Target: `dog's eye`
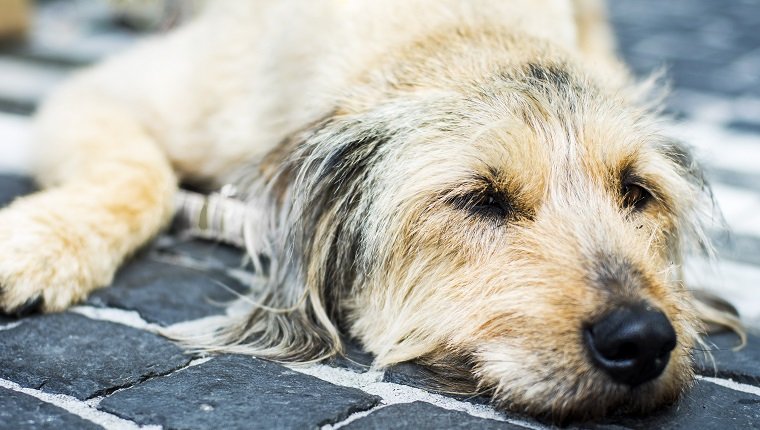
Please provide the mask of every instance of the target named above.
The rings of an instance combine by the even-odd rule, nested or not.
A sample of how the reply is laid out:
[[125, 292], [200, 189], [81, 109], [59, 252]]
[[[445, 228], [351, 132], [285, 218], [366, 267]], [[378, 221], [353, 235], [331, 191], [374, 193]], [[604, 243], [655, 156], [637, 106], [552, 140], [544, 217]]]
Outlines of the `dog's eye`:
[[488, 195], [473, 204], [472, 210], [479, 212], [500, 212], [504, 209], [501, 203], [494, 195]]
[[456, 197], [453, 201], [454, 205], [460, 209], [465, 210], [472, 215], [490, 219], [503, 219], [509, 217], [512, 211], [512, 206], [503, 195], [493, 190], [469, 194]]
[[622, 190], [623, 198], [623, 202], [626, 207], [636, 211], [639, 211], [643, 210], [652, 198], [651, 193], [642, 186], [635, 184], [624, 184]]

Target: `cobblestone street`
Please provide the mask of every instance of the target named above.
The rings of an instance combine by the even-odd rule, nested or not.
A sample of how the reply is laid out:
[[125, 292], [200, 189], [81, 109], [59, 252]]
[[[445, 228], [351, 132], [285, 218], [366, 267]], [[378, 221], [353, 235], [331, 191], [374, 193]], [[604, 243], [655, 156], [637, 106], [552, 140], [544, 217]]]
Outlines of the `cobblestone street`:
[[[426, 390], [424, 369], [409, 363], [381, 371], [370, 368], [372, 358], [355, 347], [349, 357], [309, 366], [286, 366], [245, 356], [228, 355], [205, 357], [188, 354], [159, 334], [162, 329], [224, 313], [222, 303], [245, 291], [249, 273], [241, 251], [230, 246], [194, 239], [177, 232], [164, 234], [125, 265], [111, 287], [99, 290], [83, 304], [58, 315], [0, 316], [0, 429], [237, 429], [260, 428], [435, 429], [450, 428], [547, 429], [547, 425], [531, 418], [498, 412], [483, 398], [454, 398]], [[708, 169], [710, 181], [731, 233], [713, 232], [721, 260], [716, 265], [694, 257], [687, 263], [689, 284], [714, 291], [735, 305], [750, 328], [749, 345], [736, 353], [732, 349], [738, 340], [727, 333], [710, 337], [714, 362], [695, 351], [699, 375], [694, 388], [676, 405], [646, 417], [613, 417], [597, 423], [573, 424], [570, 428], [621, 429], [760, 429], [760, 30], [760, 0], [611, 0], [611, 11], [622, 55], [640, 77], [664, 66], [673, 90], [667, 106], [674, 119], [668, 132], [694, 146]], [[25, 174], [29, 156], [23, 146], [30, 138], [30, 118], [42, 98], [72, 71], [132, 44], [142, 35], [119, 23], [96, 1], [42, 0], [32, 34], [25, 43], [0, 46], [0, 207], [35, 188]]]

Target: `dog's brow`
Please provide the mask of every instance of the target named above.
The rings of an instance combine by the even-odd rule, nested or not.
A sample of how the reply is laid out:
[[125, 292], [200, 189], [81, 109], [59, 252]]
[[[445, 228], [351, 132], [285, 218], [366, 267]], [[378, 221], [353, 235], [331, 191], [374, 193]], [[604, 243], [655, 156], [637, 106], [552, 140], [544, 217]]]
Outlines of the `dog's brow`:
[[470, 195], [475, 193], [484, 192], [488, 190], [497, 190], [495, 182], [488, 177], [480, 174], [476, 174], [465, 178], [459, 182], [448, 186], [438, 193], [441, 198], [448, 199], [458, 196]]
[[474, 192], [480, 191], [484, 192], [489, 191], [506, 195], [511, 195], [514, 191], [510, 185], [512, 181], [508, 178], [498, 169], [492, 166], [487, 168], [485, 173], [478, 173], [473, 175], [471, 179], [467, 181], [469, 191]]

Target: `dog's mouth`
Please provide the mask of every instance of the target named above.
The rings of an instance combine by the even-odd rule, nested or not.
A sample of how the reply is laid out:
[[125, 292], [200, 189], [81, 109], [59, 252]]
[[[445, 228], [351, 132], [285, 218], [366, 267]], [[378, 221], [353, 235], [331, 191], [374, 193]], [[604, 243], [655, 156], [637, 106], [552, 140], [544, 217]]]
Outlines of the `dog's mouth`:
[[[473, 354], [473, 366], [469, 369], [477, 383], [472, 392], [488, 395], [496, 407], [557, 424], [647, 413], [671, 404], [676, 400], [693, 379], [688, 333], [676, 330], [680, 325], [671, 321], [664, 312], [644, 301], [627, 305], [621, 305], [577, 327], [577, 336], [567, 335], [562, 337], [566, 342], [539, 345], [526, 337], [502, 337], [497, 341], [490, 341]], [[447, 374], [438, 369], [437, 374]]]
[[565, 369], [553, 372], [514, 378], [510, 375], [503, 378], [509, 381], [493, 384], [491, 403], [496, 407], [512, 413], [533, 417], [545, 423], [564, 425], [571, 423], [584, 423], [601, 420], [611, 420], [650, 413], [657, 410], [668, 407], [674, 403], [692, 379], [690, 367], [687, 363], [686, 371], [673, 371], [666, 366], [643, 377], [631, 373], [625, 375], [630, 379], [625, 382], [614, 381], [606, 372], [593, 370], [577, 374], [565, 374]]
[[[592, 344], [586, 347], [598, 349], [582, 360], [586, 366], [581, 370], [576, 363], [549, 368], [534, 368], [527, 366], [511, 367], [512, 359], [494, 359], [493, 355], [486, 359], [480, 354], [451, 355], [436, 358], [426, 357], [392, 366], [386, 370], [386, 376], [392, 381], [478, 403], [490, 403], [497, 408], [526, 417], [532, 417], [546, 423], [561, 425], [646, 413], [667, 406], [677, 399], [683, 389], [692, 380], [690, 361], [679, 360], [684, 357], [670, 338], [657, 356], [649, 350], [642, 352], [623, 342], [615, 353], [597, 345], [601, 330], [597, 328], [594, 334], [591, 329], [583, 332]], [[619, 325], [624, 333], [636, 333], [641, 338], [642, 333], [629, 327], [630, 323]], [[591, 354], [600, 354], [601, 358], [591, 358]], [[644, 319], [653, 317], [647, 314]]]

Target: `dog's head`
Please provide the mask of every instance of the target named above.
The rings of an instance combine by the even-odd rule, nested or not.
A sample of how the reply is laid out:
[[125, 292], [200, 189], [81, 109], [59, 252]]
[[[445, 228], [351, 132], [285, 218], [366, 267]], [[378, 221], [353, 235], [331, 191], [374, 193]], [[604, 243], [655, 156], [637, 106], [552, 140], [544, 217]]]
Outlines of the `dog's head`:
[[692, 381], [691, 353], [701, 325], [679, 271], [684, 246], [701, 242], [700, 210], [710, 201], [701, 173], [683, 146], [661, 136], [652, 112], [636, 103], [629, 92], [611, 89], [569, 62], [552, 55], [492, 55], [484, 62], [483, 44], [458, 51], [451, 40], [446, 59], [433, 56], [417, 61], [418, 69], [391, 68], [365, 76], [341, 108], [292, 138], [287, 154], [268, 183], [274, 222], [272, 273], [266, 294], [270, 306], [293, 307], [287, 315], [258, 309], [233, 336], [247, 336], [255, 347], [273, 357], [302, 359], [338, 351], [341, 332], [357, 337], [382, 365], [414, 360], [467, 372], [475, 383], [473, 389], [491, 393], [496, 403], [506, 407], [556, 417], [601, 415], [625, 405], [630, 410], [646, 410], [674, 399]]

